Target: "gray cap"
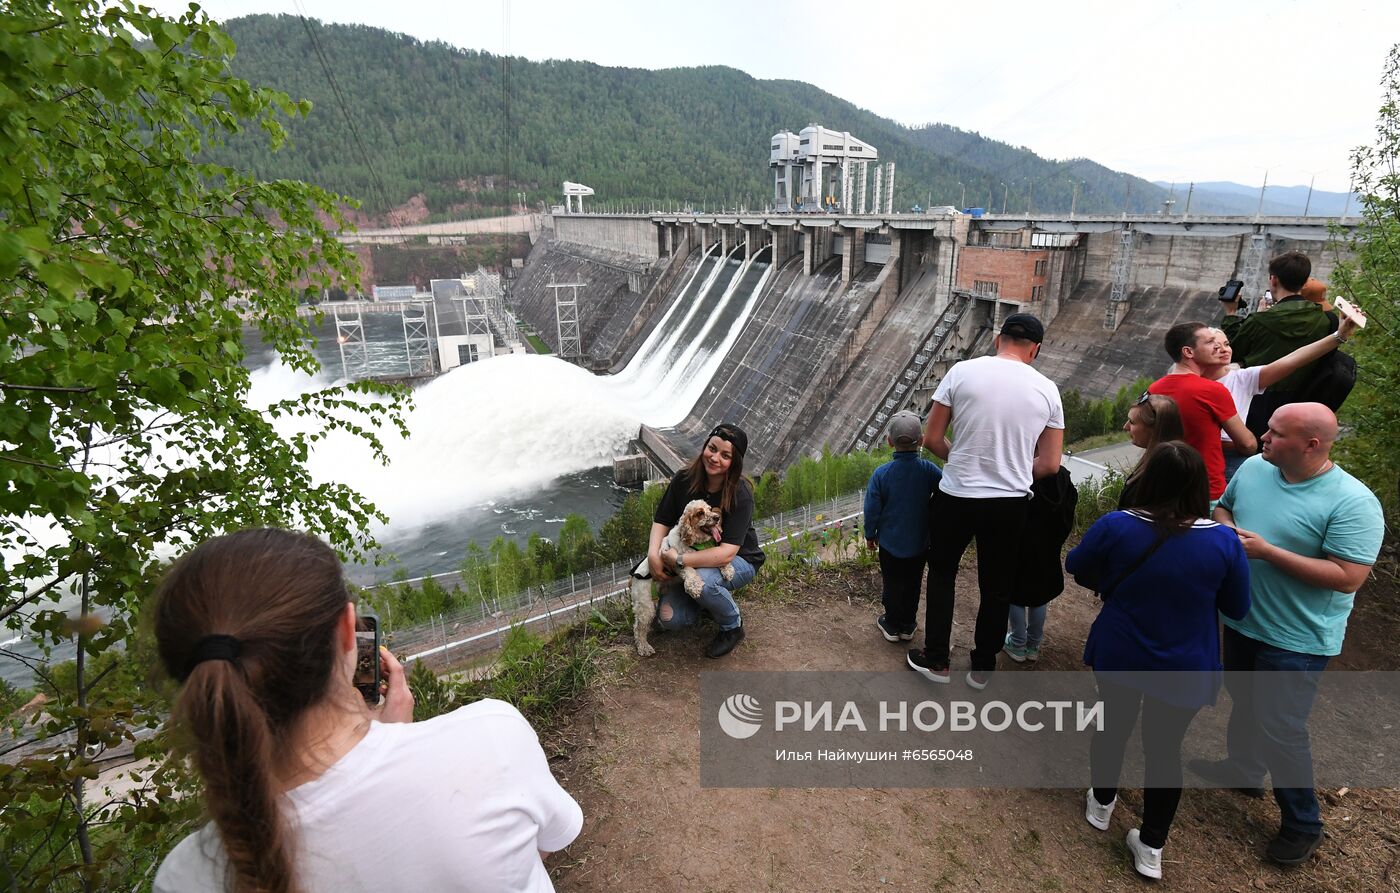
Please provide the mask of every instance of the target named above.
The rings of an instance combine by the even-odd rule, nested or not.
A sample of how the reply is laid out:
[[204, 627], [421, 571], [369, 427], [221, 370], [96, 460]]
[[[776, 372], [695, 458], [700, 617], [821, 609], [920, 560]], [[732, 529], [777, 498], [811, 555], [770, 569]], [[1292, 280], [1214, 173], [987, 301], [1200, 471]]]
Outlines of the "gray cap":
[[918, 415], [911, 411], [904, 410], [896, 413], [891, 417], [888, 428], [888, 434], [896, 449], [904, 449], [915, 448], [921, 444], [923, 435], [922, 428], [922, 423]]

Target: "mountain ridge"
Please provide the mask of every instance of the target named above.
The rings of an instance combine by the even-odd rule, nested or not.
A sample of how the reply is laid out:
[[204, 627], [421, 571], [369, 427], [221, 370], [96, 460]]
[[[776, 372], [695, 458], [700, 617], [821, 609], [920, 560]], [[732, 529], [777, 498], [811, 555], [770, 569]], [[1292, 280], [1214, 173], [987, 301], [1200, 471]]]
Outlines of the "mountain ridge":
[[1260, 187], [1225, 181], [1208, 181], [1191, 184], [1169, 184], [1164, 181], [1154, 181], [1155, 186], [1171, 189], [1176, 202], [1172, 213], [1179, 214], [1184, 212], [1188, 189], [1191, 197], [1191, 211], [1198, 213], [1218, 213], [1244, 215], [1259, 213], [1269, 216], [1301, 216], [1305, 211], [1312, 216], [1330, 216], [1335, 217], [1360, 211], [1360, 199], [1359, 195], [1319, 190], [1311, 190], [1306, 186], [1282, 186], [1270, 185], [1265, 189], [1264, 202], [1260, 203]]
[[311, 117], [288, 121], [289, 145], [275, 154], [252, 136], [239, 136], [210, 151], [210, 159], [265, 176], [307, 180], [361, 200], [370, 219], [419, 196], [431, 219], [499, 214], [519, 204], [557, 203], [563, 179], [586, 183], [597, 191], [596, 205], [647, 207], [764, 207], [771, 199], [767, 144], [772, 133], [817, 123], [853, 134], [877, 147], [881, 161], [896, 161], [895, 207], [949, 204], [1012, 211], [1149, 212], [1159, 210], [1168, 190], [1086, 159], [1053, 160], [948, 124], [904, 126], [799, 80], [761, 80], [727, 65], [653, 70], [611, 67], [583, 61], [506, 58], [361, 25], [325, 24], [288, 15], [252, 15], [221, 23], [239, 47], [230, 67], [239, 77], [313, 101]]

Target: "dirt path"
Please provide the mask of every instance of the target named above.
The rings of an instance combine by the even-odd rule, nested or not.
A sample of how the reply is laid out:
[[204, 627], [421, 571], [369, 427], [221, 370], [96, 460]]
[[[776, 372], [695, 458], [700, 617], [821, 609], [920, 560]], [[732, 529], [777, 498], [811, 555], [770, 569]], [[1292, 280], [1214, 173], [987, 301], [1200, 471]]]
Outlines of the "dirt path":
[[[586, 825], [576, 844], [550, 861], [560, 891], [695, 891], [1020, 890], [1123, 891], [1145, 889], [1128, 862], [1122, 836], [1140, 819], [1141, 794], [1124, 790], [1109, 833], [1096, 832], [1083, 820], [1083, 792], [1066, 790], [702, 789], [699, 784], [698, 672], [719, 667], [699, 655], [710, 629], [656, 636], [657, 657], [637, 663], [618, 645], [618, 667], [547, 745], [559, 756], [554, 769], [585, 809]], [[1165, 855], [1165, 888], [1186, 891], [1400, 891], [1400, 792], [1325, 792], [1323, 816], [1330, 834], [1316, 861], [1288, 872], [1263, 863], [1262, 852], [1278, 823], [1273, 800], [1253, 801], [1225, 791], [1191, 790], [1185, 794]], [[887, 670], [901, 666], [904, 648], [884, 642], [872, 624], [878, 613], [878, 576], [869, 571], [826, 572], [809, 584], [797, 584], [746, 605], [747, 641], [723, 663], [726, 670]], [[1098, 606], [1091, 594], [1073, 586], [1051, 605], [1042, 668], [1080, 669], [1082, 643]], [[954, 622], [954, 667], [966, 666], [976, 599], [962, 595]], [[1351, 666], [1381, 666], [1353, 649], [1343, 662]], [[1357, 637], [1362, 644], [1394, 642], [1393, 625], [1388, 634]], [[965, 573], [959, 593], [975, 591]]]

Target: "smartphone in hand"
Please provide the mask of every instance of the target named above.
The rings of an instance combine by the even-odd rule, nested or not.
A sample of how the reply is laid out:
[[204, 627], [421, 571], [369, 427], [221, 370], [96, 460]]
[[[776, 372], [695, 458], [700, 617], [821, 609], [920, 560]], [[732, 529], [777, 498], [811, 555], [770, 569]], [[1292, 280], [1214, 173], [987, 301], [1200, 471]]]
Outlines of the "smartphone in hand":
[[1349, 319], [1355, 324], [1357, 328], [1365, 328], [1367, 319], [1360, 309], [1344, 298], [1340, 297], [1334, 301], [1334, 305], [1337, 311]]
[[357, 616], [355, 637], [357, 650], [355, 671], [352, 683], [370, 706], [377, 706], [380, 700], [381, 672], [380, 652], [381, 638], [379, 622], [377, 616], [366, 613]]

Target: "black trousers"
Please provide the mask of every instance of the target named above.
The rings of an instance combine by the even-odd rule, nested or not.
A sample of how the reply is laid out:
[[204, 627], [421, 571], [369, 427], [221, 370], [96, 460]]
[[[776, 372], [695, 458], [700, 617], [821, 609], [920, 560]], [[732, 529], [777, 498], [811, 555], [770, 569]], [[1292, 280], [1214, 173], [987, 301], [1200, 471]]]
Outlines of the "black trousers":
[[1141, 713], [1145, 779], [1143, 820], [1140, 832], [1142, 843], [1160, 849], [1166, 842], [1182, 793], [1181, 746], [1187, 730], [1199, 709], [1172, 705], [1125, 686], [1116, 684], [1096, 674], [1099, 695], [1104, 704], [1104, 729], [1094, 733], [1090, 748], [1091, 779], [1095, 801], [1105, 805], [1114, 799], [1128, 741]]
[[921, 553], [911, 557], [902, 558], [892, 555], [882, 545], [878, 552], [882, 578], [882, 599], [887, 625], [896, 632], [916, 629], [917, 613], [920, 595], [920, 588], [927, 560], [926, 554]]
[[929, 568], [927, 590], [925, 657], [930, 667], [948, 667], [956, 577], [961, 558], [970, 542], [976, 541], [980, 603], [976, 623], [971, 663], [973, 671], [993, 670], [1007, 630], [1010, 597], [1013, 592], [1021, 555], [1020, 543], [1028, 517], [1029, 499], [1022, 497], [975, 499], [952, 496], [939, 490], [931, 502]]

